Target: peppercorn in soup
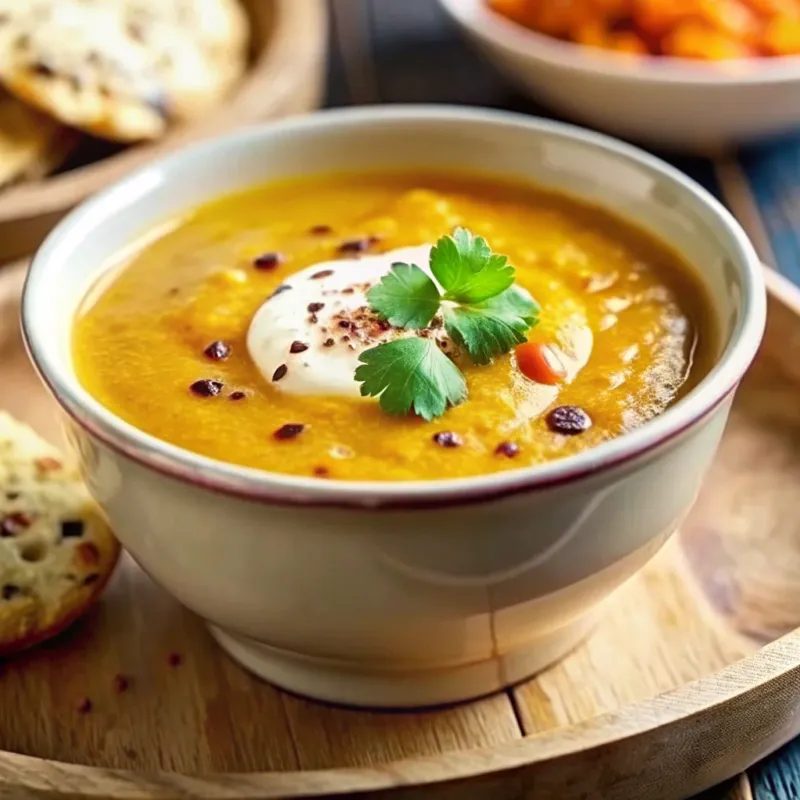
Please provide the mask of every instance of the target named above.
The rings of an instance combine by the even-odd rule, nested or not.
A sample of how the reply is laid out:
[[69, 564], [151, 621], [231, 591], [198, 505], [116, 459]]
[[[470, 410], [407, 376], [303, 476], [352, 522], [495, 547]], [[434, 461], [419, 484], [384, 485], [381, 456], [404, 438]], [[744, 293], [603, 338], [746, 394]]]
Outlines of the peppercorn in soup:
[[571, 455], [629, 431], [664, 411], [703, 376], [715, 351], [704, 292], [688, 268], [668, 247], [598, 209], [528, 187], [477, 176], [422, 172], [323, 176], [273, 183], [213, 202], [165, 225], [86, 299], [74, 325], [73, 350], [78, 377], [88, 391], [115, 414], [153, 436], [209, 457], [267, 470], [323, 478], [397, 481], [478, 475], [532, 465]]

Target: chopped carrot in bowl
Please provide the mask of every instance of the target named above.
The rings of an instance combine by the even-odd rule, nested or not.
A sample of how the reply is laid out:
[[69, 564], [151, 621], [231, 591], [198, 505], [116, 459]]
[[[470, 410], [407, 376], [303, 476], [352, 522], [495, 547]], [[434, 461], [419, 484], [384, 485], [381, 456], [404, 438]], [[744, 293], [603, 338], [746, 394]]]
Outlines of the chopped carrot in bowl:
[[486, 0], [494, 11], [523, 26], [555, 38], [632, 55], [653, 55], [712, 61], [800, 54], [800, 0]]

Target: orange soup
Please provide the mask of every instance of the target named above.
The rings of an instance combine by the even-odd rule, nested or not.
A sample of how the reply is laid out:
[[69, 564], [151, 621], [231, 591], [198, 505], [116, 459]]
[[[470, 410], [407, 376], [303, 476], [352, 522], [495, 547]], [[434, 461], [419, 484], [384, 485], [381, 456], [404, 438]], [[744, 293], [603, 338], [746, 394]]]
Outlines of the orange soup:
[[[151, 235], [85, 299], [74, 326], [73, 357], [82, 386], [116, 415], [155, 437], [212, 458], [277, 472], [328, 479], [396, 481], [479, 475], [528, 466], [575, 454], [631, 430], [664, 411], [704, 375], [715, 350], [707, 300], [690, 269], [669, 247], [598, 209], [535, 189], [478, 176], [422, 172], [323, 176], [273, 183], [227, 197], [168, 221]], [[521, 334], [508, 332], [507, 316], [486, 322], [487, 302], [475, 292], [460, 329], [449, 324], [455, 293], [437, 295], [427, 263], [431, 247], [445, 237], [442, 258], [459, 226], [508, 259], [508, 268], [486, 256], [487, 271], [513, 268], [514, 290], [537, 301], [536, 324]], [[448, 408], [427, 420], [414, 413], [387, 412], [388, 397], [362, 397], [353, 369], [370, 358], [363, 353], [393, 337], [394, 342], [414, 340], [426, 359], [393, 360], [379, 376], [421, 407], [440, 390]], [[439, 307], [429, 325], [403, 328], [375, 307], [373, 288], [397, 261], [419, 265], [400, 288], [416, 311]], [[491, 346], [508, 334], [507, 350], [476, 358], [470, 336]], [[478, 273], [477, 260], [462, 263]]]

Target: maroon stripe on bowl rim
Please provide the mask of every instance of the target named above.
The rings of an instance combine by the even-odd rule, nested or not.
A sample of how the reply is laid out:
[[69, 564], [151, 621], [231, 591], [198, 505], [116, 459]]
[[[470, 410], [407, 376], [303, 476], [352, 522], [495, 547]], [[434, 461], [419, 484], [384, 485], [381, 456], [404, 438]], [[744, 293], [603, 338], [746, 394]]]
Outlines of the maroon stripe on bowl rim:
[[[518, 471], [533, 470], [530, 479], [519, 485], [505, 486], [438, 498], [416, 498], [412, 495], [366, 500], [292, 497], [289, 493], [267, 488], [255, 489], [236, 485], [235, 480], [199, 474], [170, 457], [165, 460], [150, 457], [138, 448], [125, 446], [107, 434], [102, 428], [72, 409], [57, 396], [52, 385], [31, 356], [42, 379], [63, 410], [75, 423], [116, 453], [138, 464], [175, 480], [220, 494], [269, 505], [285, 507], [324, 508], [370, 512], [375, 511], [407, 511], [434, 510], [481, 504], [559, 487], [614, 469], [646, 456], [679, 437], [711, 415], [738, 388], [741, 378], [737, 380], [688, 421], [657, 439], [629, 452], [624, 453], [597, 466], [577, 468], [557, 477], [543, 479], [537, 476], [535, 466], [507, 472], [511, 474]], [[325, 479], [328, 487], [341, 484], [343, 488], [354, 483], [350, 481]], [[260, 470], [266, 475], [281, 474]], [[192, 455], [191, 451], [179, 448], [183, 452]], [[214, 463], [225, 463], [210, 459]]]

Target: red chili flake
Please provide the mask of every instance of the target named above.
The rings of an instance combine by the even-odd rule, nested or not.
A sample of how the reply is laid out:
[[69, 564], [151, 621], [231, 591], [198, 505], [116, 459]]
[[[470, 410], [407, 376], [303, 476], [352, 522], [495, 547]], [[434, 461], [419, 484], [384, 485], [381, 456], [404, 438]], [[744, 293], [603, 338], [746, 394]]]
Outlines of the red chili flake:
[[459, 447], [463, 444], [463, 440], [457, 433], [446, 431], [445, 431], [435, 433], [432, 438], [434, 442], [440, 446], [448, 448], [454, 448]]
[[309, 317], [309, 322], [312, 324], [317, 324], [318, 322], [318, 318], [316, 314], [311, 314]]
[[280, 364], [275, 370], [272, 376], [272, 381], [276, 382], [282, 379], [288, 373], [288, 368], [286, 364]]
[[233, 401], [238, 401], [246, 398], [246, 393], [242, 391], [234, 391], [229, 395], [229, 399]]
[[92, 702], [88, 697], [83, 699], [77, 708], [78, 713], [84, 714], [88, 713], [92, 710], [93, 706]]
[[114, 677], [113, 684], [115, 691], [119, 694], [126, 692], [130, 685], [129, 679], [125, 675], [121, 674], [118, 674]]
[[309, 279], [321, 279], [329, 276], [334, 274], [334, 270], [330, 269], [326, 269], [317, 272], [311, 275]]
[[519, 454], [520, 450], [519, 446], [516, 443], [508, 441], [503, 441], [495, 449], [495, 455], [502, 455], [508, 458], [514, 458]]
[[343, 294], [353, 294], [356, 290], [352, 287], [347, 287], [341, 290], [342, 295]]
[[0, 524], [0, 538], [12, 537], [26, 529], [32, 524], [33, 520], [28, 514], [22, 512], [18, 512], [9, 515], [4, 518]]
[[50, 457], [42, 457], [35, 460], [35, 465], [40, 472], [49, 472], [58, 470], [62, 468], [62, 464], [58, 459]]
[[350, 337], [349, 335], [345, 335], [341, 337], [341, 341], [344, 342], [348, 342], [350, 341]]
[[203, 351], [205, 356], [214, 361], [223, 360], [229, 357], [231, 353], [231, 347], [225, 341], [217, 340], [208, 345]]
[[253, 261], [253, 266], [261, 270], [270, 270], [274, 269], [284, 262], [285, 258], [281, 253], [275, 252], [267, 252], [256, 257]]
[[332, 232], [332, 228], [328, 225], [321, 224], [312, 226], [309, 231], [313, 235], [324, 235]]
[[182, 657], [178, 652], [173, 652], [168, 655], [167, 662], [169, 666], [174, 667], [181, 665], [182, 661]]
[[355, 239], [345, 241], [340, 244], [338, 250], [342, 254], [359, 254], [365, 252], [373, 244], [380, 240], [375, 237], [370, 236], [365, 238]]
[[338, 326], [342, 328], [346, 328], [346, 329], [351, 327], [351, 322], [347, 320], [339, 320], [338, 325]]
[[329, 476], [330, 472], [328, 468], [324, 466], [315, 466], [313, 469], [313, 475], [320, 478]]
[[384, 320], [378, 320], [377, 325], [380, 330], [385, 331], [389, 330], [391, 328], [391, 324], [388, 321]]
[[309, 349], [309, 345], [301, 341], [295, 340], [290, 346], [290, 353], [295, 354], [303, 352]]
[[81, 542], [78, 546], [75, 551], [82, 566], [93, 566], [98, 564], [100, 560], [100, 553], [96, 545], [90, 542]]
[[324, 348], [325, 347], [330, 347], [334, 346], [335, 342], [336, 341], [332, 338], [327, 338], [323, 343]]
[[313, 302], [307, 305], [307, 310], [311, 313], [315, 313], [319, 311], [326, 305], [322, 302]]
[[565, 405], [557, 407], [550, 411], [546, 418], [546, 422], [551, 431], [564, 435], [574, 435], [579, 434], [589, 429], [592, 425], [592, 421], [588, 414], [582, 409], [576, 406]]
[[303, 432], [305, 428], [304, 424], [295, 423], [285, 424], [278, 429], [273, 434], [273, 438], [280, 440], [286, 440], [295, 438]]
[[191, 392], [198, 396], [205, 397], [210, 397], [219, 395], [223, 388], [224, 384], [220, 381], [208, 379], [201, 379], [191, 384], [189, 388]]

